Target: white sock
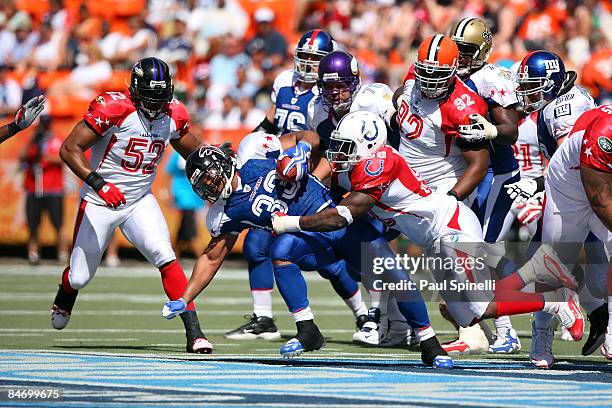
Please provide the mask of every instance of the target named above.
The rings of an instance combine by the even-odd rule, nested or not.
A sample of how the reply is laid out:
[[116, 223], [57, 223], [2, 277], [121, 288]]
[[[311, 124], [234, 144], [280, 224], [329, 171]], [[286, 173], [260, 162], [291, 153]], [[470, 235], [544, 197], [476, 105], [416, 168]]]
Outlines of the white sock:
[[609, 315], [608, 320], [607, 333], [612, 334], [612, 295], [609, 295], [608, 298], [608, 311]]
[[590, 314], [596, 309], [600, 307], [604, 304], [604, 301], [593, 296], [586, 284], [579, 293], [580, 305], [585, 309], [588, 314]]
[[387, 312], [387, 307], [389, 295], [389, 291], [373, 291], [375, 290], [369, 292], [371, 300], [371, 307], [376, 308], [380, 310], [381, 315], [385, 315]]
[[252, 290], [253, 306], [253, 313], [258, 316], [265, 316], [271, 318], [273, 317], [272, 308], [272, 289], [268, 290]]
[[510, 319], [509, 316], [501, 316], [501, 317], [494, 319], [494, 323], [496, 330], [497, 335], [504, 338], [508, 331], [512, 328], [512, 324]]
[[344, 299], [344, 301], [356, 317], [363, 315], [368, 315], [368, 310], [366, 305], [363, 301], [359, 288], [356, 293], [351, 297], [347, 299]]
[[421, 342], [431, 338], [435, 336], [436, 334], [434, 330], [430, 325], [426, 328], [418, 330], [414, 330], [416, 333], [420, 343]]
[[307, 306], [307, 307], [298, 311], [299, 312], [292, 313], [293, 318], [296, 323], [300, 321], [313, 320], [314, 316], [309, 306]]

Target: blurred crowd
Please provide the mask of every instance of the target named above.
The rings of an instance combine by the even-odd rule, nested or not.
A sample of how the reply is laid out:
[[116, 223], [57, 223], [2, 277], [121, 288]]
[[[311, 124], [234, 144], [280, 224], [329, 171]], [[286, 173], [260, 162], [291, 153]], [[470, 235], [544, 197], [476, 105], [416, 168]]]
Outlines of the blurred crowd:
[[342, 47], [358, 57], [364, 81], [386, 82], [393, 88], [400, 83], [421, 39], [433, 33], [446, 33], [454, 21], [467, 16], [480, 16], [488, 21], [494, 34], [493, 62], [508, 66], [522, 58], [528, 51], [543, 48], [552, 50], [563, 56], [568, 67], [577, 71], [581, 82], [599, 99], [609, 98], [612, 87], [612, 2], [608, 0], [374, 0], [294, 1], [293, 31], [282, 33], [278, 28], [287, 25], [269, 3], [263, 0], [249, 14], [239, 0], [122, 0], [134, 4], [134, 14], [110, 21], [100, 16], [90, 2], [69, 0], [48, 0], [48, 11], [38, 16], [18, 8], [18, 1], [2, 0], [0, 11], [0, 114], [14, 111], [22, 100], [42, 91], [37, 86], [36, 73], [58, 70], [70, 72], [46, 86], [44, 90], [50, 97], [91, 99], [115, 72], [127, 72], [133, 63], [143, 56], [154, 55], [166, 60], [175, 70], [177, 97], [188, 104], [195, 125], [212, 129], [252, 128], [258, 124], [271, 103], [269, 96], [274, 79], [282, 69], [291, 68], [293, 48], [300, 32], [315, 28], [327, 29]]
[[[301, 33], [318, 27], [328, 30], [340, 46], [359, 58], [363, 82], [384, 82], [394, 88], [400, 84], [421, 40], [432, 33], [447, 33], [454, 22], [467, 16], [479, 16], [489, 23], [494, 34], [491, 62], [508, 67], [532, 50], [549, 49], [562, 56], [568, 68], [578, 72], [580, 83], [587, 88], [599, 103], [612, 100], [612, 0], [332, 0], [328, 1], [172, 0], [102, 0], [93, 2], [76, 0], [0, 0], [0, 116], [13, 114], [24, 101], [43, 92], [50, 103], [35, 135], [22, 154], [30, 232], [29, 255], [31, 262], [37, 263], [39, 248], [37, 231], [41, 212], [48, 211], [58, 232], [58, 255], [65, 258], [66, 246], [59, 204], [63, 195], [61, 168], [57, 147], [64, 135], [52, 135], [49, 123], [57, 113], [55, 102], [68, 100], [67, 106], [74, 111], [74, 121], [81, 113], [73, 101], [89, 102], [98, 92], [106, 90], [125, 90], [130, 68], [140, 57], [153, 55], [166, 60], [173, 70], [176, 97], [187, 105], [196, 132], [210, 130], [252, 129], [260, 123], [271, 104], [270, 95], [275, 78], [283, 70], [293, 68], [293, 49]], [[177, 238], [188, 251], [197, 252], [194, 230], [182, 226], [192, 224], [194, 208], [179, 179], [172, 179], [173, 196], [182, 220]], [[167, 170], [173, 177], [181, 173], [181, 163], [174, 157]], [[105, 9], [120, 3], [122, 11], [120, 17]], [[108, 261], [113, 264], [118, 261], [115, 243]], [[58, 73], [45, 82], [43, 75]]]

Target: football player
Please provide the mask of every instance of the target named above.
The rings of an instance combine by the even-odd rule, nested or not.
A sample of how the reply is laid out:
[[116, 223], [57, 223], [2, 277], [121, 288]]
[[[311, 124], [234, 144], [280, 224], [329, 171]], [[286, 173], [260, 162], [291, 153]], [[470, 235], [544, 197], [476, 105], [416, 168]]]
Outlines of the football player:
[[[612, 168], [612, 105], [605, 105], [584, 113], [580, 116], [569, 134], [553, 155], [549, 164], [545, 181], [546, 201], [542, 218], [542, 242], [551, 242], [565, 252], [568, 259], [575, 260], [581, 247], [578, 243], [584, 242], [590, 231], [605, 244], [609, 252], [612, 248], [611, 216], [608, 208], [609, 200], [610, 172]], [[599, 298], [610, 298], [606, 283], [606, 273], [600, 273], [594, 280], [592, 276], [586, 276], [586, 286], [591, 293]], [[610, 336], [606, 335], [605, 339], [607, 343], [602, 346], [602, 353], [608, 358], [612, 358]], [[604, 339], [602, 330], [599, 338], [588, 351], [593, 352]], [[612, 320], [606, 316], [608, 333], [612, 333], [610, 329]]]
[[[581, 114], [595, 107], [595, 103], [585, 90], [575, 85], [576, 73], [572, 71], [567, 71], [561, 58], [554, 53], [547, 51], [535, 51], [527, 55], [519, 64], [517, 78], [519, 99], [526, 113], [538, 112], [537, 125], [538, 139], [541, 151], [548, 160], [563, 143], [572, 128]], [[580, 244], [572, 245], [568, 243], [582, 243], [581, 237], [564, 228], [561, 218], [540, 223], [538, 232], [534, 240], [547, 244], [563, 242], [566, 246], [560, 253], [562, 261], [571, 269], [575, 265]], [[552, 315], [545, 313], [537, 313], [532, 326], [533, 339], [530, 354], [531, 361], [537, 368], [550, 368], [555, 360], [552, 353], [553, 330], [551, 323]], [[589, 335], [581, 351], [586, 355], [592, 353], [603, 342], [607, 319], [602, 317], [607, 313], [607, 307], [603, 301], [592, 296], [587, 285], [586, 289], [580, 292], [582, 305], [588, 313], [591, 324]], [[590, 233], [585, 248], [588, 261], [585, 272], [586, 280], [597, 280], [607, 273], [608, 259], [602, 243], [594, 235]], [[533, 180], [523, 180], [506, 186], [507, 191], [515, 201], [526, 201], [539, 192], [544, 190], [544, 177], [539, 177]], [[557, 204], [546, 197], [546, 206], [561, 211], [567, 208], [567, 200], [559, 199]]]
[[[327, 208], [314, 214], [297, 216], [275, 213], [272, 218], [273, 230], [279, 234], [289, 233], [330, 232], [349, 227], [368, 214], [372, 214], [413, 241], [424, 246], [428, 255], [456, 259], [472, 256], [481, 257], [494, 264], [488, 244], [482, 241], [482, 230], [475, 214], [463, 203], [452, 196], [433, 192], [396, 150], [386, 144], [386, 132], [383, 121], [373, 113], [356, 111], [345, 116], [332, 136], [327, 154], [334, 173], [333, 180], [349, 192], [336, 208]], [[541, 246], [529, 262], [516, 272], [498, 282], [494, 291], [480, 290], [462, 292], [467, 298], [458, 299], [451, 289], [439, 290], [455, 320], [462, 326], [468, 326], [486, 318], [525, 313], [540, 310], [556, 313], [561, 323], [569, 329], [575, 339], [581, 338], [583, 330], [582, 314], [576, 302], [576, 293], [565, 287], [552, 292], [538, 293], [523, 293], [520, 289], [537, 278], [551, 282], [562, 281], [574, 288], [578, 285], [548, 246]], [[434, 275], [440, 283], [448, 279], [464, 282], [483, 282], [480, 278], [486, 275], [486, 265], [473, 264], [466, 270], [433, 266]]]
[[[188, 112], [183, 104], [173, 98], [173, 83], [168, 65], [160, 59], [149, 57], [140, 60], [132, 68], [129, 92], [107, 92], [98, 96], [91, 102], [83, 120], [76, 125], [62, 146], [60, 153], [63, 160], [78, 177], [85, 182], [80, 193], [81, 198], [74, 231], [72, 251], [68, 267], [64, 270], [51, 313], [52, 326], [60, 331], [67, 325], [79, 291], [91, 281], [116, 228], [120, 228], [126, 237], [161, 273], [162, 284], [169, 299], [179, 299], [188, 281], [171, 247], [168, 229], [161, 210], [151, 190], [157, 167], [169, 143], [185, 158], [200, 146], [200, 142], [189, 130], [190, 125]], [[213, 349], [200, 328], [194, 304], [190, 303], [182, 316], [187, 338], [186, 351], [192, 353], [210, 353]], [[85, 152], [92, 148], [91, 160], [86, 159]]]
[[[492, 48], [492, 33], [484, 21], [478, 18], [463, 18], [451, 28], [449, 35], [457, 45], [459, 52], [457, 74], [465, 84], [485, 100], [492, 123], [483, 115], [477, 114], [470, 115], [470, 124], [459, 126], [459, 138], [470, 141], [488, 141], [490, 164], [487, 175], [478, 188], [478, 196], [472, 207], [478, 216], [483, 226], [484, 241], [489, 242], [502, 241], [512, 225], [513, 216], [510, 210], [513, 202], [503, 188], [504, 185], [516, 182], [520, 179], [519, 167], [514, 157], [511, 145], [517, 141], [519, 114], [516, 109], [519, 105], [511, 72], [486, 62]], [[521, 349], [519, 338], [508, 317], [502, 317], [494, 320], [496, 331], [495, 342], [488, 348], [491, 353], [514, 353]], [[468, 345], [460, 339], [452, 346], [462, 352]]]
[[[269, 134], [280, 135], [305, 129], [308, 113], [313, 107], [318, 91], [316, 84], [318, 78], [317, 71], [319, 61], [335, 48], [333, 39], [326, 31], [315, 29], [303, 34], [294, 51], [294, 69], [283, 71], [275, 80], [271, 97], [273, 104], [264, 119], [255, 131], [262, 130]], [[232, 339], [254, 339], [261, 338], [269, 340], [280, 340], [280, 333], [273, 321], [272, 306], [272, 293], [274, 277], [269, 251], [273, 239], [270, 232], [259, 228], [250, 228], [245, 238], [243, 249], [249, 270], [249, 281], [253, 302], [253, 313], [248, 322], [235, 329], [225, 333], [225, 337]], [[357, 318], [358, 329], [366, 319], [367, 309], [356, 282], [352, 281], [347, 271], [344, 260], [319, 270], [320, 274], [330, 280], [335, 290], [344, 300]]]
[[[409, 69], [400, 95], [397, 101], [397, 123], [400, 134], [399, 151], [435, 192], [451, 195], [471, 206], [476, 196], [476, 188], [487, 173], [489, 165], [489, 154], [486, 140], [470, 141], [458, 137], [458, 129], [471, 121], [470, 117], [484, 117], [487, 113], [487, 104], [477, 93], [463, 83], [457, 75], [459, 52], [456, 44], [449, 38], [442, 35], [435, 35], [427, 38], [420, 44], [414, 66]], [[479, 326], [459, 328], [459, 340], [446, 345], [447, 351], [458, 352], [486, 352], [489, 347], [489, 342]]]
[[40, 96], [34, 97], [27, 101], [18, 111], [15, 116], [14, 121], [4, 126], [0, 127], [0, 143], [1, 143], [30, 126], [42, 111], [44, 107], [45, 98], [42, 95]]
[[[186, 173], [196, 192], [203, 198], [213, 203], [207, 215], [207, 226], [213, 237], [204, 253], [197, 262], [182, 299], [166, 303], [162, 312], [164, 317], [171, 318], [182, 312], [188, 302], [194, 299], [210, 282], [236, 241], [239, 232], [250, 226], [271, 230], [271, 213], [279, 211], [296, 216], [320, 211], [328, 207], [334, 207], [329, 190], [307, 171], [310, 151], [317, 152], [319, 140], [318, 135], [311, 131], [284, 134], [280, 138], [260, 132], [253, 133], [245, 137], [239, 147], [236, 160], [212, 148], [203, 148], [191, 155], [187, 162]], [[314, 270], [337, 261], [339, 256], [350, 263], [354, 272], [361, 268], [361, 244], [366, 243], [373, 254], [393, 256], [390, 247], [380, 232], [365, 220], [333, 234], [307, 234], [285, 235], [274, 240], [270, 250], [277, 286], [296, 323], [297, 335], [280, 348], [281, 355], [288, 357], [323, 348], [325, 340], [316, 325], [306, 294], [307, 288], [301, 270]], [[418, 330], [421, 337], [422, 360], [430, 366], [452, 366], [452, 362], [441, 348], [430, 325], [425, 305], [418, 291], [411, 291], [409, 301], [401, 303], [408, 320]], [[291, 169], [296, 169], [295, 181], [288, 182], [277, 179]], [[289, 163], [284, 166], [286, 156], [290, 158]]]
[[[386, 84], [374, 83], [362, 86], [358, 62], [354, 56], [343, 51], [334, 51], [321, 60], [318, 70], [320, 95], [316, 101], [307, 122], [308, 128], [316, 131], [320, 137], [320, 151], [326, 151], [332, 133], [339, 121], [350, 112], [360, 110], [367, 110], [380, 116], [388, 127], [395, 110], [392, 101], [392, 91]], [[370, 290], [371, 306], [368, 322], [362, 323], [361, 329], [353, 335], [353, 341], [360, 343], [391, 347], [399, 345], [418, 344], [418, 339], [415, 333], [411, 331], [402, 314], [394, 302], [388, 302], [388, 293]], [[331, 170], [324, 156], [312, 173], [323, 180], [329, 177]], [[380, 324], [383, 330], [379, 331], [379, 325], [382, 321], [389, 324]]]

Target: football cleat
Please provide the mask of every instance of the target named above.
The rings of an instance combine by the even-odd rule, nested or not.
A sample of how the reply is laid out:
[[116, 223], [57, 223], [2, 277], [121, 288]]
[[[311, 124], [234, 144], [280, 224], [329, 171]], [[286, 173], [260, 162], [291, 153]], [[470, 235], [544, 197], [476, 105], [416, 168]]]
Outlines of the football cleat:
[[532, 338], [531, 349], [529, 354], [530, 362], [538, 368], [545, 369], [551, 368], [554, 363], [554, 357], [552, 351], [552, 346], [554, 331], [551, 326], [546, 329], [537, 329], [535, 326], [535, 322], [532, 322]]
[[367, 321], [369, 322], [364, 323], [360, 330], [353, 334], [353, 342], [359, 343], [367, 345], [379, 345], [379, 339], [378, 324], [372, 321]]
[[316, 325], [315, 325], [313, 320], [309, 320], [305, 321], [301, 321], [296, 323], [298, 330], [298, 332], [296, 336], [280, 347], [280, 353], [284, 358], [289, 358], [298, 356], [305, 352], [315, 351], [323, 348], [326, 344], [325, 340], [323, 336]]
[[500, 335], [498, 334], [494, 343], [490, 345], [489, 350], [490, 353], [499, 354], [514, 354], [518, 352], [521, 348], [521, 344], [516, 331], [512, 328], [508, 329], [504, 335]]
[[581, 339], [584, 333], [584, 318], [579, 305], [578, 296], [575, 292], [567, 288], [561, 288], [559, 290], [562, 296], [566, 301], [564, 302], [558, 302], [550, 311], [555, 314], [561, 324], [567, 328], [573, 340], [578, 341]]
[[250, 316], [245, 314], [245, 319], [249, 319], [249, 321], [243, 325], [233, 330], [227, 332], [223, 335], [228, 339], [237, 340], [252, 340], [256, 339], [273, 340], [278, 340], [282, 337], [272, 318], [265, 316], [258, 316], [254, 314]]
[[77, 289], [70, 293], [66, 292], [60, 284], [58, 291], [51, 309], [51, 317], [52, 327], [55, 329], [60, 330], [66, 327], [70, 319], [72, 309], [75, 303], [78, 293]]
[[480, 325], [476, 324], [465, 328], [461, 327], [459, 329], [459, 338], [456, 340], [442, 344], [442, 348], [449, 354], [473, 354], [486, 353], [489, 349], [489, 343], [487, 338]]
[[604, 357], [609, 360], [612, 360], [612, 334], [607, 334], [606, 332], [605, 336], [605, 340], [602, 345], [601, 348], [601, 352]]
[[587, 315], [590, 325], [589, 335], [582, 348], [582, 355], [585, 356], [592, 354], [604, 341], [606, 333], [608, 321], [608, 304], [604, 303], [603, 305], [596, 309], [589, 315]]
[[213, 350], [213, 346], [206, 337], [196, 337], [198, 338], [188, 339], [186, 350], [188, 353], [203, 354], [211, 354]]
[[428, 366], [435, 368], [446, 368], [448, 369], [453, 368], [453, 361], [452, 359], [441, 346], [436, 336], [420, 342], [421, 352], [421, 358], [423, 363]]
[[561, 332], [559, 338], [564, 341], [574, 341], [569, 331], [566, 327], [561, 325]]

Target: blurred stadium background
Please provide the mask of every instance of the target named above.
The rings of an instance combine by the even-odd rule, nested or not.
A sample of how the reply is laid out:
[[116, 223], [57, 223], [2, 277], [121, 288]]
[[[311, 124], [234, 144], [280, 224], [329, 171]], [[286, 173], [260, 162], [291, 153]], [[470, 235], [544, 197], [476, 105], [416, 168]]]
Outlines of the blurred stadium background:
[[[493, 62], [507, 66], [520, 59], [530, 50], [545, 48], [560, 53], [568, 67], [579, 72], [579, 81], [601, 102], [609, 99], [612, 91], [612, 2], [608, 0], [357, 0], [310, 1], [300, 0], [0, 0], [0, 115], [11, 115], [24, 100], [44, 92], [48, 102], [44, 112], [50, 115], [52, 132], [63, 140], [85, 111], [90, 100], [100, 91], [125, 91], [131, 65], [142, 56], [155, 55], [167, 61], [174, 71], [176, 97], [186, 103], [190, 111], [194, 133], [209, 142], [232, 140], [235, 144], [262, 119], [271, 102], [269, 96], [274, 79], [281, 70], [292, 67], [293, 48], [301, 32], [317, 27], [329, 30], [337, 41], [360, 60], [363, 82], [385, 82], [393, 88], [399, 85], [421, 39], [435, 32], [446, 33], [453, 21], [466, 16], [482, 16], [491, 24], [494, 34]], [[30, 142], [33, 128], [0, 146], [0, 189], [3, 199], [0, 208], [0, 246], [9, 247], [11, 255], [24, 255], [27, 236], [21, 155]], [[171, 154], [167, 154], [159, 169], [154, 188], [174, 235], [178, 227], [178, 212], [173, 206], [165, 164]], [[65, 170], [65, 225], [68, 232], [72, 228], [79, 182]], [[47, 246], [55, 243], [55, 232], [45, 219], [40, 240]], [[202, 230], [199, 238], [201, 245], [209, 238]], [[121, 246], [129, 245], [122, 237]]]

